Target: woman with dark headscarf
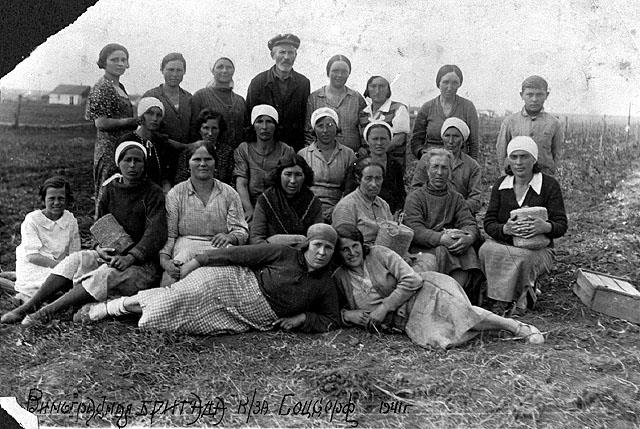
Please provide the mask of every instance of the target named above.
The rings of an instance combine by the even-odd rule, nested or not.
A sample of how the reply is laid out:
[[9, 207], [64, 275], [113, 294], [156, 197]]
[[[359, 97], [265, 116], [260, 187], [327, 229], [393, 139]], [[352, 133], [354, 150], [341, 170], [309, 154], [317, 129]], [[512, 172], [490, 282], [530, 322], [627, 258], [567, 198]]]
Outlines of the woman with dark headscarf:
[[[345, 85], [352, 70], [350, 60], [342, 55], [335, 55], [329, 59], [326, 68], [326, 72], [329, 79], [329, 85], [326, 85], [311, 93], [307, 102], [306, 138], [308, 144], [313, 143], [313, 128], [311, 124], [311, 114], [321, 107], [328, 107], [334, 110], [338, 116], [341, 132], [336, 138], [339, 143], [358, 153], [362, 146], [363, 141], [361, 135], [359, 116], [361, 111], [365, 108], [366, 102], [360, 93]], [[363, 155], [367, 152], [363, 150]]]
[[290, 245], [302, 242], [306, 231], [313, 224], [323, 222], [322, 204], [310, 189], [315, 175], [302, 156], [298, 155], [293, 155], [278, 162], [277, 168], [273, 171], [271, 180], [272, 186], [261, 195], [256, 202], [253, 219], [250, 226], [250, 244], [267, 243], [278, 243]]
[[188, 143], [191, 115], [191, 94], [179, 86], [182, 81], [186, 70], [186, 61], [181, 53], [168, 53], [162, 60], [160, 70], [164, 78], [164, 83], [155, 88], [149, 90], [144, 93], [142, 97], [153, 97], [159, 99], [164, 106], [164, 114], [160, 129], [160, 132], [165, 134], [171, 139], [181, 143]]
[[191, 125], [190, 138], [192, 142], [200, 139], [200, 128], [198, 124], [198, 116], [202, 110], [206, 108], [221, 113], [226, 124], [227, 129], [226, 142], [234, 151], [243, 140], [244, 126], [246, 119], [246, 107], [244, 98], [233, 91], [233, 77], [235, 70], [234, 64], [228, 57], [221, 57], [216, 60], [211, 69], [213, 76], [213, 84], [195, 92], [191, 100]]
[[140, 328], [204, 335], [245, 332], [251, 329], [265, 331], [277, 327], [305, 332], [322, 332], [339, 327], [338, 297], [335, 282], [331, 276], [330, 264], [337, 238], [335, 230], [327, 224], [315, 224], [308, 229], [305, 242], [297, 248], [276, 244], [260, 244], [209, 250], [181, 266], [181, 280], [169, 287], [142, 291], [134, 296], [119, 298], [104, 304], [96, 304], [83, 314], [86, 321], [97, 321], [110, 315], [116, 316], [132, 313], [142, 314], [138, 323]]
[[455, 65], [444, 65], [439, 70], [436, 77], [436, 84], [440, 91], [440, 95], [425, 103], [419, 110], [414, 124], [410, 146], [412, 152], [417, 159], [421, 158], [422, 153], [432, 147], [443, 147], [443, 141], [441, 137], [441, 127], [446, 119], [452, 117], [460, 118], [468, 125], [470, 132], [464, 151], [474, 159], [478, 159], [479, 140], [478, 129], [479, 125], [477, 112], [473, 103], [469, 100], [457, 95], [457, 91], [463, 81], [462, 71]]
[[93, 172], [95, 193], [96, 209], [99, 201], [100, 191], [103, 182], [112, 175], [117, 172], [117, 168], [113, 161], [115, 149], [121, 136], [128, 131], [136, 128], [138, 119], [135, 115], [128, 95], [124, 87], [119, 80], [129, 66], [129, 53], [124, 46], [114, 43], [104, 46], [100, 52], [97, 64], [99, 68], [104, 70], [104, 74], [90, 91], [86, 106], [85, 119], [94, 121], [97, 132], [97, 137], [94, 150], [94, 163]]

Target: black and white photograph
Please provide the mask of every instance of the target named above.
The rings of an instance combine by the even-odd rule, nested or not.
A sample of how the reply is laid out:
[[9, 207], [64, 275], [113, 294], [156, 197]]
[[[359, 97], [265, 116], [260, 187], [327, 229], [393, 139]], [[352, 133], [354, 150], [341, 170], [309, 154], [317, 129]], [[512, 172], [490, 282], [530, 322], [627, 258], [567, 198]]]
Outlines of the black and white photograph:
[[555, 1], [403, 0], [228, 0], [89, 0], [11, 1], [3, 7], [0, 84], [0, 427], [9, 429], [103, 427], [132, 428], [295, 427], [358, 428], [639, 427], [640, 418], [640, 9], [633, 2], [590, 0]]

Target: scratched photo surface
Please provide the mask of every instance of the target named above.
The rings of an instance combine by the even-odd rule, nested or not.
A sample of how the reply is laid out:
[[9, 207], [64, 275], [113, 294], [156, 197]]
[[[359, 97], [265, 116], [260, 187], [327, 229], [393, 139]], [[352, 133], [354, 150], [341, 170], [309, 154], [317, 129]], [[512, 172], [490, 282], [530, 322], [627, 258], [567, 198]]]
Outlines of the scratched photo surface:
[[[556, 179], [561, 183], [570, 231], [555, 243], [555, 266], [544, 279], [537, 307], [518, 320], [536, 325], [545, 335], [546, 343], [535, 347], [504, 332], [486, 332], [461, 346], [446, 350], [417, 347], [406, 335], [345, 328], [315, 335], [276, 331], [220, 336], [197, 336], [138, 330], [136, 317], [111, 319], [90, 325], [74, 324], [66, 313], [45, 326], [0, 325], [0, 397], [16, 397], [19, 404], [39, 417], [41, 426], [66, 427], [500, 427], [633, 427], [640, 424], [640, 327], [611, 308], [610, 314], [593, 311], [573, 293], [577, 268], [621, 276], [637, 287], [640, 283], [638, 242], [640, 105], [639, 56], [640, 7], [626, 1], [396, 1], [180, 0], [100, 0], [49, 37], [0, 79], [0, 267], [13, 272], [21, 225], [26, 214], [41, 207], [37, 189], [47, 177], [60, 173], [70, 181], [76, 202], [70, 208], [78, 220], [83, 247], [89, 246], [94, 207], [92, 170], [95, 127], [84, 119], [84, 106], [54, 106], [43, 101], [58, 84], [93, 86], [103, 73], [96, 65], [99, 50], [107, 43], [117, 42], [129, 49], [129, 68], [119, 80], [133, 99], [163, 82], [159, 61], [169, 52], [182, 52], [188, 66], [181, 87], [192, 94], [212, 82], [211, 65], [222, 55], [235, 62], [234, 91], [245, 98], [250, 79], [273, 65], [266, 42], [277, 33], [293, 33], [301, 39], [293, 69], [309, 78], [312, 91], [328, 84], [326, 65], [331, 56], [342, 53], [353, 65], [346, 85], [363, 94], [368, 77], [381, 74], [392, 82], [393, 99], [408, 105], [412, 120], [422, 104], [440, 94], [434, 79], [442, 64], [457, 64], [465, 77], [457, 94], [472, 101], [480, 114], [479, 163], [482, 168], [483, 207], [476, 218], [481, 226], [491, 187], [502, 173], [495, 159], [496, 137], [504, 116], [521, 110], [520, 85], [528, 75], [541, 75], [550, 85], [544, 109], [561, 120], [565, 136]], [[16, 306], [6, 288], [0, 291], [0, 314]], [[408, 154], [405, 184], [410, 185], [416, 159]]]

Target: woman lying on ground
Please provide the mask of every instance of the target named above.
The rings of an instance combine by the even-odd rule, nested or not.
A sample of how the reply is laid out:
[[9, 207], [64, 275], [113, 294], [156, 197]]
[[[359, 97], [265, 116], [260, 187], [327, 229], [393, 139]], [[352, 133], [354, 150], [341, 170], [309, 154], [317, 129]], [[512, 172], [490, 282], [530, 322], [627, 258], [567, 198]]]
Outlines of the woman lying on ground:
[[[536, 285], [538, 278], [542, 275], [549, 272], [554, 260], [553, 239], [563, 236], [567, 230], [567, 219], [560, 184], [551, 176], [541, 173], [537, 163], [538, 147], [533, 139], [527, 136], [519, 136], [512, 139], [507, 148], [507, 175], [498, 179], [492, 188], [490, 200], [484, 220], [484, 229], [491, 238], [480, 247], [479, 255], [482, 268], [487, 278], [487, 297], [499, 302], [494, 307], [495, 312], [523, 312], [534, 305], [540, 292]], [[510, 215], [511, 210], [526, 207], [543, 207], [547, 210], [548, 220], [537, 217], [523, 217], [515, 218]], [[515, 237], [527, 239], [538, 237], [546, 237], [545, 242], [535, 250], [514, 246]]]
[[498, 316], [483, 308], [472, 306], [459, 284], [449, 276], [431, 271], [417, 273], [395, 252], [382, 246], [366, 246], [360, 231], [352, 225], [343, 225], [336, 228], [339, 236], [337, 254], [341, 266], [334, 274], [338, 284], [342, 310], [341, 315], [344, 324], [362, 326], [381, 325], [405, 331], [414, 343], [424, 347], [430, 345], [444, 348], [461, 344], [469, 340], [484, 330], [506, 330], [517, 336], [525, 337], [530, 344], [542, 344], [545, 338], [536, 327]]
[[277, 243], [291, 245], [300, 243], [304, 241], [306, 232], [311, 225], [323, 222], [322, 206], [320, 201], [309, 188], [313, 182], [313, 172], [304, 159], [299, 155], [293, 155], [280, 161], [272, 174], [271, 182], [274, 184], [262, 194], [258, 199], [255, 206], [253, 219], [250, 225], [250, 236], [249, 240], [251, 244], [267, 243]]
[[54, 176], [46, 180], [40, 188], [39, 194], [44, 208], [28, 213], [21, 226], [21, 243], [16, 249], [16, 278], [14, 288], [17, 293], [16, 298], [24, 303], [35, 294], [55, 266], [67, 256], [72, 253], [80, 250], [81, 246], [79, 231], [77, 221], [71, 212], [66, 210], [67, 205], [71, 204], [73, 200], [69, 183], [62, 176]]
[[356, 226], [364, 236], [365, 243], [373, 245], [377, 236], [380, 222], [394, 219], [389, 206], [379, 195], [383, 185], [383, 179], [385, 175], [383, 166], [369, 157], [358, 159], [352, 173], [359, 187], [338, 202], [333, 212], [332, 221], [334, 228], [346, 224]]
[[[3, 323], [15, 323], [21, 320], [23, 325], [31, 325], [39, 322], [44, 323], [50, 320], [56, 312], [91, 301], [103, 301], [114, 295], [132, 295], [140, 290], [157, 286], [160, 279], [158, 253], [167, 239], [167, 228], [162, 190], [145, 177], [146, 149], [138, 142], [122, 142], [115, 151], [115, 161], [122, 173], [105, 181], [98, 208], [98, 219], [110, 213], [136, 244], [123, 254], [115, 255], [114, 249], [97, 246], [94, 250], [84, 250], [73, 253], [58, 263], [33, 297], [24, 304], [3, 316]], [[55, 293], [68, 291], [58, 299], [34, 313], [28, 314]]]
[[265, 331], [277, 326], [287, 330], [294, 329], [304, 332], [322, 332], [339, 327], [339, 314], [337, 289], [328, 266], [333, 255], [337, 234], [331, 226], [324, 224], [315, 224], [309, 228], [305, 243], [299, 248], [275, 244], [262, 244], [231, 247], [206, 251], [181, 267], [181, 280], [166, 288], [159, 288], [143, 291], [134, 296], [120, 298], [104, 303], [92, 304], [83, 315], [84, 321], [95, 321], [110, 316], [117, 316], [130, 313], [142, 313], [138, 326], [143, 329], [155, 329], [194, 334], [216, 334], [245, 332], [252, 329]]
[[162, 286], [167, 286], [180, 278], [180, 266], [204, 250], [232, 245], [244, 245], [248, 237], [248, 229], [239, 195], [232, 187], [213, 177], [217, 161], [215, 147], [209, 140], [201, 140], [188, 149], [189, 155], [190, 178], [178, 184], [170, 190], [166, 197], [166, 205], [168, 232], [167, 242], [160, 252], [160, 263], [164, 271]]
[[432, 148], [427, 151], [425, 158], [428, 168], [428, 180], [426, 184], [410, 193], [405, 204], [405, 224], [415, 231], [410, 251], [415, 258], [414, 268], [418, 271], [437, 271], [451, 276], [466, 290], [474, 304], [477, 299], [479, 281], [482, 277], [478, 258], [473, 246], [479, 235], [476, 222], [461, 194], [450, 188], [449, 184], [453, 158], [450, 152], [441, 148]]

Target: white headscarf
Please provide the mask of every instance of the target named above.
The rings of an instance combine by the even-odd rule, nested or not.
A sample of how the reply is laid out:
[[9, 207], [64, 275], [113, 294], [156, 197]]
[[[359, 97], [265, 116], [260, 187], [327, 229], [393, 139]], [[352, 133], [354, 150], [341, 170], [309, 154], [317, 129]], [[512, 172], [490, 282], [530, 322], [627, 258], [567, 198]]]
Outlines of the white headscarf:
[[391, 125], [390, 125], [386, 122], [382, 120], [373, 120], [366, 126], [363, 132], [363, 136], [366, 142], [367, 138], [368, 140], [368, 136], [370, 129], [374, 126], [383, 126], [388, 129], [390, 136], [393, 136], [393, 133]]
[[161, 111], [164, 117], [165, 111], [164, 106], [160, 100], [154, 97], [143, 97], [139, 102], [137, 108], [137, 114], [139, 118], [145, 113], [152, 107], [158, 107]]
[[536, 161], [538, 160], [538, 146], [532, 138], [528, 136], [515, 136], [509, 143], [507, 147], [507, 157], [513, 152], [517, 150], [522, 150], [527, 152], [531, 154]]
[[462, 120], [456, 117], [450, 117], [445, 120], [441, 128], [441, 137], [444, 137], [444, 134], [447, 129], [453, 127], [459, 130], [463, 137], [464, 141], [466, 141], [470, 134], [470, 130], [466, 123]]
[[124, 141], [118, 145], [115, 151], [115, 161], [117, 166], [120, 159], [121, 154], [126, 150], [132, 147], [136, 147], [142, 151], [146, 160], [147, 154], [147, 150], [143, 145], [138, 142], [134, 141]]
[[334, 110], [328, 107], [322, 107], [315, 110], [312, 114], [310, 118], [310, 123], [313, 129], [314, 128], [318, 120], [324, 117], [328, 117], [332, 118], [337, 126], [339, 126], [339, 122], [338, 115]]
[[260, 104], [262, 105], [257, 105], [252, 109], [251, 114], [251, 124], [254, 124], [256, 120], [259, 116], [265, 115], [270, 117], [275, 120], [277, 124], [279, 120], [278, 112], [273, 106], [265, 104]]

